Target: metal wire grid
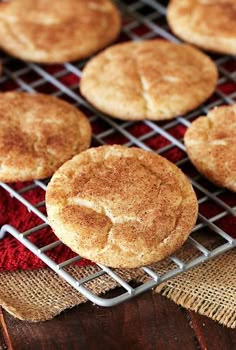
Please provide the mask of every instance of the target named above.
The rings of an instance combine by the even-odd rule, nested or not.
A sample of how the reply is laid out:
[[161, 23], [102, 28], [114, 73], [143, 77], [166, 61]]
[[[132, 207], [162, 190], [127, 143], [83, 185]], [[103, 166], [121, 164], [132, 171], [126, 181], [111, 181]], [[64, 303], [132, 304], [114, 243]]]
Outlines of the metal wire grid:
[[[8, 184], [0, 183], [0, 186], [42, 220], [42, 224], [22, 232], [9, 225], [4, 225], [0, 232], [0, 240], [6, 233], [10, 233], [89, 300], [101, 306], [112, 306], [117, 304], [154, 287], [163, 282], [206, 261], [235, 247], [236, 241], [217, 224], [219, 220], [229, 215], [235, 215], [235, 206], [228, 205], [221, 197], [225, 194], [230, 195], [227, 190], [217, 188], [209, 184], [212, 190], [208, 190], [208, 185], [202, 185], [203, 178], [198, 174], [190, 179], [195, 189], [199, 194], [199, 205], [211, 201], [220, 209], [217, 214], [209, 218], [199, 213], [197, 224], [187, 242], [196, 250], [196, 256], [188, 261], [182, 261], [176, 255], [168, 258], [172, 263], [172, 267], [168, 272], [158, 273], [151, 267], [141, 267], [148, 278], [147, 281], [138, 286], [134, 287], [121, 278], [117, 271], [98, 264], [98, 271], [79, 280], [75, 279], [67, 270], [67, 267], [82, 258], [78, 256], [58, 264], [47, 256], [47, 252], [62, 244], [59, 240], [43, 247], [39, 247], [31, 243], [28, 237], [32, 234], [36, 234], [48, 225], [46, 216], [39, 209], [45, 205], [44, 200], [34, 205], [22, 196], [29, 191], [41, 189], [46, 190], [47, 181], [35, 181], [18, 191]], [[85, 110], [92, 124], [102, 125], [98, 132], [94, 132], [93, 139], [94, 144], [99, 145], [108, 143], [112, 140], [116, 140], [116, 135], [128, 146], [137, 146], [143, 149], [150, 150], [165, 155], [174, 148], [185, 154], [176, 164], [181, 167], [189, 163], [181, 137], [172, 134], [173, 129], [179, 126], [188, 127], [193, 119], [199, 115], [205, 113], [211, 108], [217, 105], [235, 103], [236, 97], [236, 60], [230, 56], [213, 56], [219, 70], [220, 76], [217, 89], [212, 99], [205, 103], [201, 108], [190, 113], [184, 117], [180, 116], [175, 120], [157, 124], [151, 121], [145, 121], [141, 123], [149, 130], [143, 134], [138, 136], [131, 131], [135, 122], [123, 122], [111, 119], [95, 110], [78, 94], [78, 83], [70, 83], [70, 77], [79, 81], [85, 61], [73, 64], [69, 63], [59, 66], [50, 67], [17, 61], [7, 56], [3, 56], [4, 70], [5, 74], [0, 79], [0, 90], [22, 90], [30, 92], [40, 91], [47, 92], [66, 99]], [[153, 38], [159, 36], [175, 42], [179, 41], [169, 30], [165, 20], [166, 7], [167, 1], [142, 0], [138, 1], [131, 0], [127, 1], [116, 1], [124, 16], [124, 23], [121, 36], [121, 40], [136, 40]], [[123, 288], [119, 295], [113, 298], [99, 297], [92, 293], [86, 283], [107, 274]], [[204, 227], [223, 239], [214, 249], [205, 248], [193, 235]], [[148, 142], [151, 138], [160, 136], [166, 140], [166, 144], [154, 150]]]

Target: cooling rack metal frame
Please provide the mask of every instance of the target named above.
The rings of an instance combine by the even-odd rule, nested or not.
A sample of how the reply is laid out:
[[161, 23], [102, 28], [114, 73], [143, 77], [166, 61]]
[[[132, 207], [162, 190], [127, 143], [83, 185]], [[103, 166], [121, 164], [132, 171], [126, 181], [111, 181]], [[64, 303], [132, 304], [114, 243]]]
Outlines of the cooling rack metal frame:
[[[4, 238], [5, 234], [9, 233], [28, 248], [32, 252], [42, 260], [53, 270], [77, 290], [94, 303], [101, 306], [113, 306], [152, 288], [169, 279], [217, 256], [235, 247], [236, 240], [218, 226], [217, 221], [229, 215], [236, 215], [236, 207], [229, 205], [219, 197], [227, 191], [216, 187], [212, 190], [201, 184], [202, 176], [198, 175], [190, 178], [194, 189], [201, 193], [199, 204], [211, 201], [222, 209], [215, 216], [208, 218], [199, 213], [197, 224], [187, 241], [197, 252], [196, 256], [188, 261], [183, 261], [174, 255], [168, 258], [173, 265], [172, 269], [164, 273], [159, 273], [150, 267], [141, 267], [142, 271], [148, 279], [139, 285], [134, 287], [119, 276], [115, 269], [111, 269], [97, 263], [98, 271], [79, 280], [75, 279], [65, 268], [80, 260], [80, 255], [58, 264], [45, 254], [63, 243], [58, 240], [43, 247], [38, 247], [31, 242], [28, 237], [33, 234], [48, 226], [47, 218], [39, 209], [46, 204], [44, 200], [34, 205], [24, 198], [23, 194], [39, 188], [45, 191], [47, 186], [47, 181], [35, 181], [17, 191], [13, 186], [0, 182], [1, 187], [17, 200], [21, 202], [31, 212], [42, 220], [42, 224], [20, 233], [14, 226], [4, 225], [0, 231], [0, 239]], [[161, 147], [156, 152], [163, 155], [175, 147], [185, 153], [185, 148], [181, 138], [174, 136], [169, 130], [179, 125], [187, 128], [196, 116], [206, 113], [210, 108], [222, 104], [231, 104], [236, 102], [236, 89], [226, 93], [218, 88], [215, 93], [215, 99], [211, 101], [183, 117], [181, 116], [174, 120], [158, 124], [149, 120], [142, 123], [151, 130], [140, 136], [135, 136], [128, 130], [135, 122], [122, 122], [109, 118], [95, 110], [78, 93], [78, 84], [71, 85], [64, 82], [62, 78], [71, 74], [79, 80], [85, 61], [74, 63], [67, 63], [52, 73], [43, 66], [32, 63], [21, 63], [20, 67], [11, 69], [12, 57], [3, 56], [4, 74], [0, 79], [0, 87], [5, 84], [13, 84], [15, 89], [31, 92], [38, 91], [47, 84], [54, 88], [53, 95], [69, 98], [71, 102], [87, 110], [91, 122], [101, 122], [106, 124], [106, 129], [94, 134], [93, 139], [96, 144], [106, 144], [107, 139], [117, 133], [126, 140], [123, 144], [130, 146], [136, 146], [146, 150], [153, 151], [146, 141], [150, 138], [157, 135], [165, 138], [169, 143]], [[161, 36], [169, 41], [180, 42], [169, 30], [165, 20], [166, 7], [167, 1], [142, 0], [136, 1], [130, 0], [128, 1], [116, 1], [122, 12], [128, 19], [123, 25], [122, 34], [125, 39], [134, 40], [147, 39]], [[103, 275], [107, 275], [118, 283], [116, 284], [124, 288], [117, 297], [110, 298], [94, 295], [85, 284]], [[230, 60], [236, 60], [231, 56], [218, 56], [213, 57], [218, 67], [220, 73], [218, 87], [229, 82], [236, 85], [236, 62], [234, 72], [229, 72], [224, 66]], [[191, 235], [206, 227], [222, 239], [221, 244], [212, 249], [207, 248]], [[175, 163], [180, 167], [189, 162], [186, 155]], [[30, 82], [25, 78], [34, 74], [35, 78]]]

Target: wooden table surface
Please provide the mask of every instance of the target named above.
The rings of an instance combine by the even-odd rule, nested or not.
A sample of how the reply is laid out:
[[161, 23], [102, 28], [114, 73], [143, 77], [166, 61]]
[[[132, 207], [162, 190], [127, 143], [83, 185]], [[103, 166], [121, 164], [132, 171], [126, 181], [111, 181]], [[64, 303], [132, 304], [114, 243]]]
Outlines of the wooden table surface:
[[196, 350], [232, 350], [236, 349], [236, 331], [222, 326], [208, 318], [186, 310], [178, 306], [164, 297], [148, 292], [113, 308], [104, 308], [96, 306], [89, 302], [67, 311], [50, 321], [38, 323], [23, 322], [15, 319], [4, 311], [1, 316], [0, 350], [10, 349], [19, 350], [117, 350]]

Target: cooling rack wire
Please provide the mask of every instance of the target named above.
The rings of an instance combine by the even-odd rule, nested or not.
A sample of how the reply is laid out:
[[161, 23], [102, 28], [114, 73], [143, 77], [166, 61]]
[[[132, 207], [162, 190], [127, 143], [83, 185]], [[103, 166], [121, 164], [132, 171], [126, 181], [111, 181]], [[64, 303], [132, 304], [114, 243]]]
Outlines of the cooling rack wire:
[[[111, 269], [99, 264], [96, 272], [78, 280], [68, 271], [68, 267], [81, 259], [79, 255], [58, 264], [46, 254], [62, 244], [60, 241], [54, 241], [46, 246], [40, 247], [30, 241], [30, 235], [35, 235], [48, 226], [47, 219], [41, 210], [46, 205], [44, 201], [34, 204], [30, 203], [23, 195], [30, 191], [46, 190], [48, 180], [32, 182], [19, 190], [8, 184], [0, 183], [0, 186], [41, 220], [41, 224], [30, 228], [26, 231], [20, 232], [13, 226], [5, 225], [1, 228], [0, 238], [4, 239], [5, 234], [11, 234], [77, 290], [94, 303], [103, 306], [112, 306], [150, 289], [169, 279], [217, 256], [235, 247], [236, 241], [221, 225], [222, 220], [235, 216], [236, 202], [235, 198], [229, 191], [218, 188], [211, 184], [192, 168], [185, 152], [183, 141], [183, 135], [180, 130], [184, 131], [197, 116], [204, 114], [211, 108], [218, 105], [236, 103], [236, 64], [235, 57], [218, 55], [212, 55], [220, 74], [217, 89], [213, 96], [198, 109], [184, 116], [171, 121], [156, 123], [151, 121], [135, 122], [125, 122], [112, 119], [94, 110], [80, 95], [78, 89], [78, 84], [86, 61], [53, 66], [46, 66], [23, 62], [9, 57], [2, 53], [1, 57], [4, 65], [4, 73], [0, 80], [0, 91], [16, 90], [32, 92], [42, 92], [61, 97], [79, 107], [88, 115], [93, 128], [93, 145], [109, 144], [118, 142], [127, 146], [136, 146], [146, 150], [155, 151], [171, 160], [173, 152], [178, 155], [176, 163], [190, 178], [193, 186], [198, 196], [200, 209], [197, 223], [185, 246], [190, 246], [195, 252], [190, 259], [180, 259], [181, 252], [166, 259], [170, 262], [168, 272], [154, 270], [151, 265], [140, 268], [146, 277], [143, 282], [135, 286], [125, 281], [115, 269]], [[116, 1], [123, 15], [123, 26], [119, 41], [140, 40], [162, 37], [173, 42], [180, 42], [170, 31], [165, 19], [167, 1], [144, 0], [140, 1], [128, 0], [130, 1]], [[119, 294], [112, 298], [105, 296], [96, 296], [89, 288], [89, 282], [97, 279], [106, 274], [120, 286]], [[199, 239], [199, 232], [204, 230], [209, 237], [214, 238], [214, 245], [202, 244]], [[201, 209], [208, 204], [213, 205], [215, 210], [211, 216], [204, 214]], [[190, 173], [188, 169], [193, 169]]]

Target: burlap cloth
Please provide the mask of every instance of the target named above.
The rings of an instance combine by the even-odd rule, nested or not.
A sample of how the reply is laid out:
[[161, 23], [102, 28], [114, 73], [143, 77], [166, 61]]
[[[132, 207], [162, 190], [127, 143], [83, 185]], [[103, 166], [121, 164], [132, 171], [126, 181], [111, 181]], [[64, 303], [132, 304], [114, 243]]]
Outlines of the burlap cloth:
[[[235, 249], [224, 254], [168, 281], [158, 286], [155, 291], [167, 297], [183, 307], [193, 310], [201, 314], [209, 317], [228, 327], [236, 328], [236, 278]], [[35, 321], [44, 321], [52, 318], [64, 310], [75, 306], [86, 301], [86, 299], [66, 282], [61, 279], [58, 275], [49, 269], [40, 269], [38, 270], [33, 270], [9, 272], [2, 272], [0, 275], [0, 303], [9, 313], [22, 320]], [[94, 293], [101, 294], [116, 287], [116, 283], [108, 276], [104, 275], [98, 279], [92, 281], [86, 284]], [[140, 282], [148, 278], [140, 268], [133, 270], [116, 270], [121, 277], [128, 281], [132, 280]], [[77, 266], [68, 267], [71, 274], [77, 278], [81, 278], [91, 273], [94, 273], [98, 268], [94, 266], [81, 267]], [[191, 258], [197, 254], [187, 243], [178, 256], [182, 259]], [[173, 264], [168, 260], [156, 264], [151, 267], [159, 273], [169, 270]]]

